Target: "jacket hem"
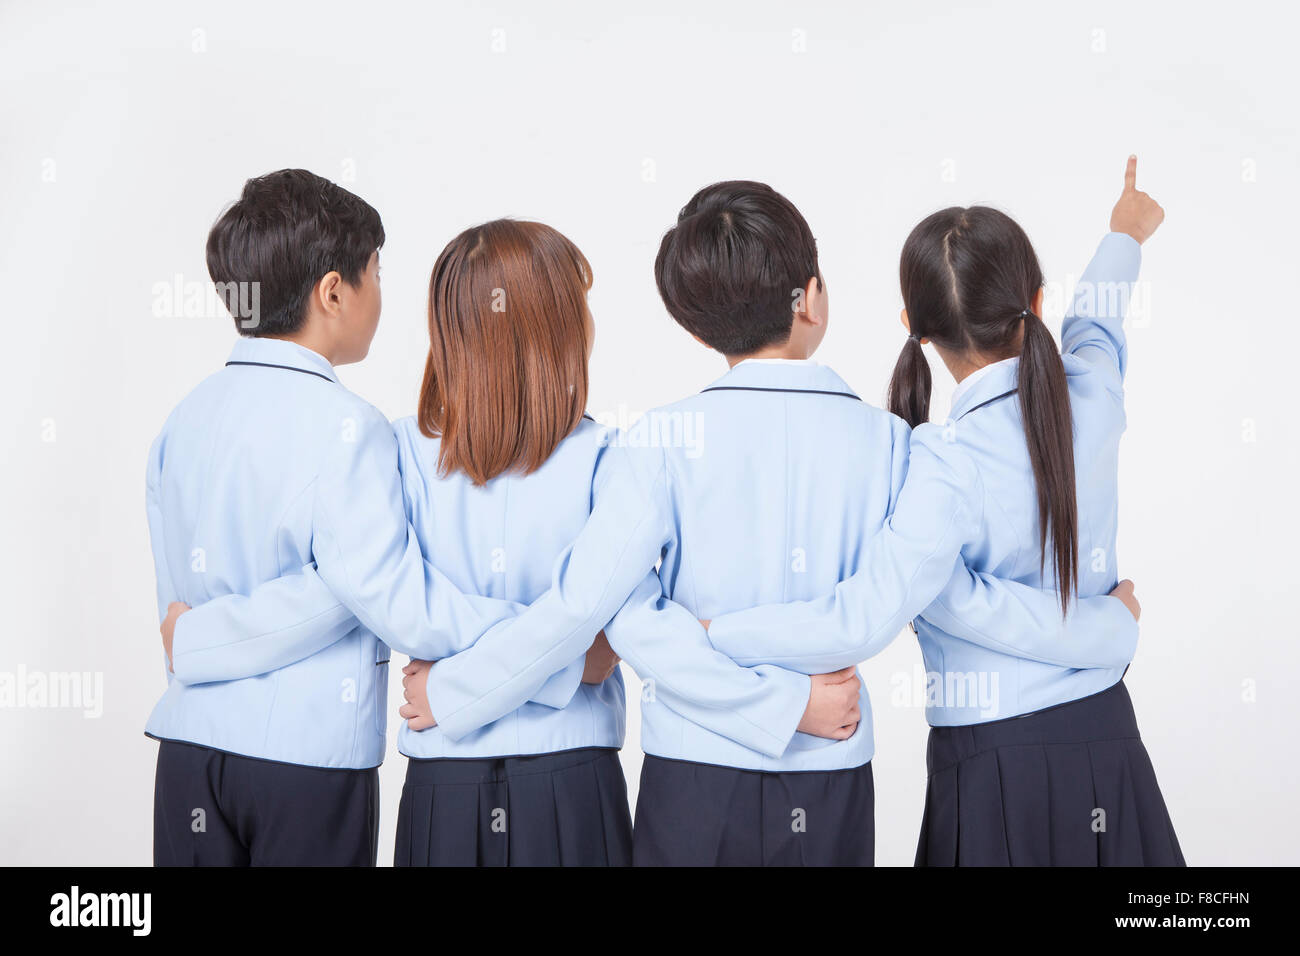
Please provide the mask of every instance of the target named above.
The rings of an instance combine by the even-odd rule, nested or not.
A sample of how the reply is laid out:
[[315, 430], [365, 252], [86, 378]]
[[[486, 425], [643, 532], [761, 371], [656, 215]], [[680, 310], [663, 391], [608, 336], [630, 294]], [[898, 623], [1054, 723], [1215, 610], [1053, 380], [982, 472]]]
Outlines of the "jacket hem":
[[164, 742], [199, 748], [232, 756], [269, 763], [328, 771], [358, 773], [377, 769], [383, 764], [382, 759], [378, 763], [361, 767], [328, 766], [319, 764], [276, 759], [227, 749], [196, 741], [157, 735], [146, 730], [143, 735], [160, 743]]

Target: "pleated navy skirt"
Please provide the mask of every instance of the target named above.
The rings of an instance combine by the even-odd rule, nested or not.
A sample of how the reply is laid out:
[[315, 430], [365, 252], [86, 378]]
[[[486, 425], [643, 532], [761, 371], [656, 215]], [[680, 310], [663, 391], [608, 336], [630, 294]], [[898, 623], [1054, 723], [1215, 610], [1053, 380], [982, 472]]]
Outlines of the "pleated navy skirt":
[[540, 755], [487, 759], [409, 759], [398, 815], [394, 866], [628, 866], [631, 861], [631, 823], [626, 785], [616, 749], [584, 748]]
[[928, 747], [928, 785], [916, 866], [1182, 866], [1186, 864], [1148, 755], [1141, 740], [1128, 692], [1122, 682], [1098, 694], [1023, 716], [968, 726], [931, 728]]
[[874, 788], [872, 764], [837, 771], [761, 772], [646, 755], [642, 770], [634, 830], [634, 866], [872, 866], [874, 862]]

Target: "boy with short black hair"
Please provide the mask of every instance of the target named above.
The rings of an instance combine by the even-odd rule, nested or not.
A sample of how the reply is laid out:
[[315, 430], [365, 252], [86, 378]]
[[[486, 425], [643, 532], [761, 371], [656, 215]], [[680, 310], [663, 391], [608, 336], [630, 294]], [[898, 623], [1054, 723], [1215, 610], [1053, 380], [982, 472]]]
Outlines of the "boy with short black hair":
[[[395, 437], [385, 416], [340, 385], [333, 367], [365, 358], [381, 313], [378, 254], [385, 237], [379, 214], [359, 197], [305, 170], [283, 170], [250, 180], [210, 232], [206, 255], [211, 276], [230, 306], [241, 336], [224, 367], [198, 385], [172, 412], [149, 452], [147, 506], [169, 671], [168, 687], [149, 718], [146, 733], [160, 741], [156, 780], [154, 860], [159, 865], [375, 864], [377, 846], [379, 765], [384, 754], [389, 649], [374, 632], [405, 634], [413, 651], [429, 650], [440, 628], [458, 625], [475, 633], [511, 612], [503, 602], [471, 602], [439, 583], [411, 538], [398, 481]], [[218, 624], [213, 635], [169, 638], [177, 607], [244, 593], [283, 574], [288, 585], [260, 610], [260, 633], [250, 636]], [[347, 601], [319, 602], [321, 576]], [[496, 613], [479, 618], [475, 609], [496, 606]]]

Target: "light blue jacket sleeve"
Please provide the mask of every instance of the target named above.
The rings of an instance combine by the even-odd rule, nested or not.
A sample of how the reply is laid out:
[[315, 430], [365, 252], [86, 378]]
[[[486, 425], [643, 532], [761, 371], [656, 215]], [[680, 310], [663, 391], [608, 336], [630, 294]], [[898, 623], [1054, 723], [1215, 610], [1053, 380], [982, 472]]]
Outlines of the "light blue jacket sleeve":
[[162, 461], [166, 434], [165, 429], [151, 445], [146, 470], [146, 506], [152, 553], [156, 572], [156, 597], [160, 624], [165, 619], [168, 605], [178, 599], [166, 553], [161, 502], [161, 483]]
[[465, 653], [437, 662], [429, 672], [427, 691], [431, 709], [441, 731], [454, 740], [513, 711], [539, 688], [547, 676], [570, 662], [589, 647], [596, 633], [604, 627], [654, 566], [671, 531], [671, 515], [662, 489], [665, 466], [661, 449], [609, 447], [602, 451], [608, 473], [583, 530], [556, 562], [550, 589], [520, 616], [493, 629]]
[[203, 603], [178, 617], [173, 638], [173, 664], [176, 678], [186, 685], [241, 679], [266, 673], [303, 660], [346, 636], [358, 626], [356, 618], [335, 598], [316, 573], [314, 566], [308, 566], [299, 573], [286, 575], [255, 590], [253, 596], [227, 595]]
[[1127, 347], [1123, 324], [1137, 281], [1141, 260], [1141, 245], [1127, 234], [1112, 232], [1105, 236], [1076, 286], [1071, 307], [1062, 325], [1062, 350], [1096, 366], [1112, 370], [1116, 387], [1122, 386], [1127, 364]]
[[1091, 668], [1113, 669], [1127, 667], [1135, 654], [1139, 632], [1138, 622], [1121, 600], [1105, 595], [1082, 598], [1073, 603], [1064, 619], [1055, 593], [971, 571], [959, 557], [949, 582], [935, 600], [923, 610], [925, 619], [953, 637], [1015, 657], [1076, 669]]
[[[890, 519], [868, 544], [858, 573], [839, 583], [832, 595], [814, 601], [757, 607], [719, 617], [710, 623], [709, 638], [715, 647], [741, 664], [772, 663], [809, 674], [832, 671], [858, 663], [882, 650], [904, 626], [951, 586], [964, 544], [976, 538], [980, 526], [982, 497], [978, 471], [963, 452], [932, 425], [913, 431], [907, 477]], [[1043, 626], [1062, 617], [1054, 593], [969, 571], [947, 591], [947, 624], [953, 624], [955, 636], [1028, 657], [1036, 652], [1058, 661], [1078, 652], [1082, 661], [1102, 653], [1095, 647], [1065, 653], [1050, 641], [1061, 636], [1063, 625]], [[1085, 600], [1064, 626], [1066, 634], [1089, 632], [1099, 616], [1136, 637], [1136, 624], [1121, 602], [1107, 598]]]
[[533, 693], [527, 700], [556, 709], [562, 709], [570, 703], [579, 688], [585, 668], [586, 656], [585, 652], [561, 670], [554, 673], [549, 677], [539, 690]]
[[[173, 665], [177, 680], [191, 684], [240, 679], [266, 673], [309, 657], [350, 633], [360, 624], [351, 611], [336, 598], [312, 565], [304, 568], [301, 573], [285, 575], [255, 590], [252, 596], [228, 595], [204, 603], [178, 618], [173, 647]], [[560, 710], [569, 703], [581, 681], [586, 655], [550, 677], [532, 700]], [[525, 606], [510, 605], [516, 612]]]
[[[160, 623], [165, 619], [168, 605], [179, 598], [174, 583], [167, 554], [161, 503], [161, 477], [166, 431], [166, 427], [151, 445], [146, 468], [146, 510], [156, 577], [156, 598]], [[174, 672], [177, 653], [174, 635], [171, 669], [163, 652], [164, 672], [169, 682], [177, 677]], [[157, 646], [161, 649], [161, 640]]]
[[[523, 604], [464, 594], [423, 557], [407, 516], [397, 472], [396, 441], [386, 420], [376, 413], [365, 420], [355, 443], [343, 445], [318, 477], [313, 490], [315, 563], [256, 587], [250, 595], [226, 595], [204, 603], [178, 618], [174, 641], [176, 678], [188, 684], [237, 679], [268, 672], [305, 658], [347, 635], [361, 621], [394, 648], [415, 658], [435, 660], [462, 652], [487, 628], [524, 610]], [[581, 681], [585, 649], [546, 679], [531, 699], [557, 709], [568, 705]]]
[[[191, 629], [180, 626], [191, 614], [181, 615], [173, 637], [172, 662], [173, 678], [186, 684], [237, 679], [265, 673], [301, 660], [339, 639], [356, 626], [351, 614], [341, 613], [332, 595], [301, 586], [301, 575], [293, 575], [261, 612], [266, 614], [264, 634], [246, 635], [235, 611], [243, 597], [215, 603], [208, 626]], [[166, 429], [151, 446], [146, 481], [146, 501], [157, 582], [160, 620], [165, 617], [167, 605], [179, 598], [166, 554], [161, 501], [161, 478]]]
[[417, 535], [407, 519], [398, 466], [397, 443], [388, 420], [368, 406], [361, 411], [353, 448], [345, 442], [317, 476], [313, 502], [313, 552], [320, 576], [336, 597], [368, 628], [392, 648], [415, 659], [436, 660], [449, 657], [473, 645], [478, 636], [523, 609], [516, 603], [464, 593], [423, 557]]
[[809, 677], [770, 664], [744, 668], [713, 648], [702, 625], [688, 610], [665, 597], [657, 572], [649, 571], [628, 601], [604, 630], [612, 647], [645, 683], [642, 695], [657, 704], [662, 703], [690, 721], [769, 757], [781, 757], [795, 733], [809, 701], [811, 686]]
[[[790, 742], [807, 704], [811, 685], [805, 676], [773, 667], [752, 670], [738, 666], [712, 649], [701, 625], [689, 611], [663, 597], [659, 580], [652, 567], [672, 533], [671, 506], [667, 496], [662, 449], [626, 450], [605, 448], [600, 455], [593, 491], [593, 520], [598, 523], [614, 518], [608, 525], [611, 534], [621, 535], [647, 512], [660, 517], [657, 533], [641, 538], [639, 548], [625, 550], [614, 576], [626, 579], [622, 566], [642, 575], [636, 600], [604, 628], [609, 639], [620, 643], [620, 655], [643, 677], [649, 676], [678, 713], [760, 752], [779, 756]], [[562, 641], [565, 634], [534, 630], [524, 617], [509, 641], [492, 650], [482, 643], [433, 667], [427, 689], [431, 707], [443, 733], [455, 740], [514, 711], [533, 687], [537, 673], [546, 674], [554, 659], [547, 654], [552, 642]], [[554, 687], [558, 697], [571, 691], [555, 674], [540, 693]], [[572, 565], [556, 569], [556, 587], [567, 587]]]
[[[359, 621], [391, 647], [414, 658], [432, 660], [449, 657], [469, 647], [480, 634], [524, 609], [517, 603], [464, 594], [424, 558], [405, 512], [397, 466], [396, 441], [388, 421], [369, 407], [361, 415], [354, 441], [342, 441], [313, 483], [313, 548], [315, 564], [257, 586], [249, 596], [227, 595], [205, 603], [178, 618], [175, 639], [188, 681], [231, 679], [260, 673], [268, 660], [291, 664], [293, 655], [329, 646]], [[570, 657], [554, 669], [559, 672], [575, 662]]]

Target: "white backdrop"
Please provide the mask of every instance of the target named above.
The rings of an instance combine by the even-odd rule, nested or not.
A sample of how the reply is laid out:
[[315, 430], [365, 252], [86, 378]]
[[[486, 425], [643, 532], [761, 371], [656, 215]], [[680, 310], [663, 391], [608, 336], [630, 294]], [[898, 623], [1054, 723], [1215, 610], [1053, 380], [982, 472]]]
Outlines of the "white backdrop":
[[[250, 175], [301, 165], [357, 191], [384, 215], [384, 317], [368, 361], [342, 371], [343, 381], [393, 417], [413, 411], [426, 343], [424, 304], [428, 272], [441, 245], [466, 225], [506, 214], [545, 220], [575, 239], [595, 267], [592, 412], [635, 413], [701, 388], [725, 368], [672, 323], [655, 294], [651, 265], [659, 237], [694, 190], [717, 179], [758, 178], [787, 193], [816, 232], [834, 308], [821, 359], [878, 402], [901, 343], [896, 256], [911, 225], [939, 206], [989, 201], [1017, 216], [1034, 240], [1054, 289], [1069, 286], [1105, 230], [1128, 153], [1140, 154], [1139, 183], [1168, 209], [1168, 221], [1145, 248], [1143, 313], [1130, 319], [1129, 429], [1122, 451], [1121, 575], [1135, 578], [1144, 609], [1140, 647], [1128, 678], [1141, 726], [1189, 863], [1300, 863], [1296, 815], [1296, 521], [1295, 306], [1282, 296], [1300, 258], [1295, 8], [1283, 2], [1179, 3], [997, 4], [649, 3], [618, 13], [613, 3], [396, 5], [372, 2], [263, 3], [0, 4], [0, 275], [4, 306], [0, 673], [87, 674], [103, 693], [44, 708], [32, 697], [0, 709], [0, 863], [149, 863], [154, 744], [140, 733], [163, 684], [143, 496], [145, 452], [172, 405], [225, 358], [235, 333], [230, 319], [169, 307], [159, 288], [205, 282], [205, 232]], [[878, 863], [910, 864], [923, 805], [925, 727], [921, 708], [895, 693], [921, 663], [908, 633], [862, 668], [875, 702]], [[382, 863], [389, 863], [404, 761], [391, 743], [384, 769]], [[641, 759], [635, 696], [623, 758], [633, 796]], [[934, 356], [937, 410], [946, 409], [951, 383]]]

